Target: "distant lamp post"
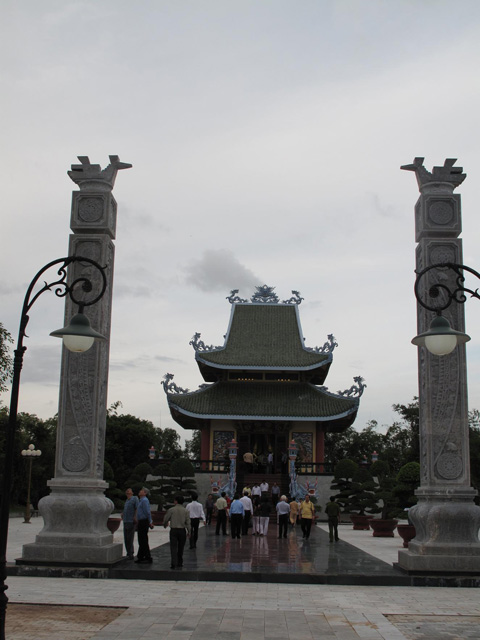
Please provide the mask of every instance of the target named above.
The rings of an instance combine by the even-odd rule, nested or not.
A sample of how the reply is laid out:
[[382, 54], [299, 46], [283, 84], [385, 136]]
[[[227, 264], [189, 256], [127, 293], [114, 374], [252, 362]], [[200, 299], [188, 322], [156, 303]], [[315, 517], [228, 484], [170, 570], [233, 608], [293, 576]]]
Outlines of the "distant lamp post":
[[378, 461], [378, 454], [375, 449], [371, 456], [371, 460], [373, 464], [374, 463]]
[[28, 479], [27, 500], [25, 510], [24, 523], [30, 523], [31, 514], [30, 501], [31, 478], [32, 474], [32, 462], [35, 457], [40, 457], [42, 453], [41, 450], [35, 449], [35, 444], [30, 444], [27, 449], [21, 451], [21, 455], [26, 458], [28, 458], [29, 468], [28, 475]]
[[[26, 348], [23, 344], [29, 319], [29, 311], [38, 298], [45, 292], [53, 290], [56, 296], [62, 298], [68, 295], [74, 304], [79, 305], [79, 311], [72, 319], [69, 325], [50, 334], [56, 337], [62, 337], [67, 349], [78, 352], [86, 351], [91, 347], [95, 339], [105, 340], [104, 336], [93, 330], [88, 319], [83, 313], [84, 307], [93, 305], [103, 297], [108, 283], [105, 274], [105, 268], [90, 258], [79, 256], [69, 256], [52, 261], [44, 266], [35, 276], [28, 287], [24, 300], [14, 358], [9, 418], [5, 436], [5, 465], [0, 492], [2, 496], [0, 514], [0, 640], [5, 640], [5, 618], [8, 599], [6, 595], [6, 554], [8, 535], [10, 497], [12, 481], [15, 438], [21, 373]], [[86, 268], [93, 268], [93, 275], [82, 275], [67, 284], [67, 267], [73, 263], [79, 263]], [[36, 285], [44, 273], [58, 265], [57, 279], [50, 283], [45, 282], [35, 293]]]
[[150, 460], [154, 460], [156, 455], [156, 450], [154, 446], [153, 445], [149, 448], [148, 452], [149, 458]]
[[[425, 346], [430, 353], [441, 356], [450, 354], [458, 344], [463, 344], [471, 340], [470, 336], [462, 332], [454, 330], [447, 319], [441, 313], [454, 302], [463, 304], [467, 301], [466, 293], [475, 298], [480, 299], [479, 289], [473, 290], [463, 286], [465, 279], [463, 272], [468, 271], [480, 280], [480, 273], [465, 265], [447, 262], [431, 265], [417, 273], [414, 291], [418, 303], [427, 310], [433, 311], [437, 314], [432, 321], [429, 330], [418, 335], [410, 341], [417, 346]], [[447, 285], [447, 277], [433, 284], [428, 288], [429, 304], [422, 299], [420, 292], [422, 288], [422, 278], [435, 269], [440, 276], [446, 272], [456, 274], [455, 286]]]

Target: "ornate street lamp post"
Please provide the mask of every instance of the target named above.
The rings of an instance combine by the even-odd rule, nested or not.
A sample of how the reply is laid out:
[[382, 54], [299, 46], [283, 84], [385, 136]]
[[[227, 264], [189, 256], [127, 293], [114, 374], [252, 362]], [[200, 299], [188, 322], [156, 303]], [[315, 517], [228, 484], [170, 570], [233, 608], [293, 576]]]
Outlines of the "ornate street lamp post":
[[32, 477], [32, 464], [33, 458], [41, 456], [42, 453], [41, 450], [36, 450], [34, 444], [30, 444], [27, 449], [21, 451], [22, 456], [28, 459], [29, 466], [28, 479], [27, 500], [25, 510], [24, 523], [30, 523], [31, 514], [30, 503], [31, 475]]
[[[80, 308], [67, 326], [49, 334], [55, 337], [62, 337], [66, 348], [74, 352], [80, 353], [89, 350], [95, 339], [106, 340], [103, 336], [91, 328], [89, 320], [83, 313], [84, 307], [92, 305], [99, 301], [105, 293], [107, 282], [105, 274], [105, 268], [92, 259], [80, 256], [70, 256], [52, 261], [43, 267], [35, 276], [28, 287], [22, 309], [17, 343], [14, 353], [14, 362], [9, 417], [5, 440], [5, 464], [1, 489], [0, 530], [0, 640], [5, 640], [5, 619], [8, 599], [6, 595], [6, 554], [8, 535], [10, 496], [13, 471], [14, 445], [16, 429], [21, 372], [26, 348], [23, 344], [29, 319], [29, 311], [38, 298], [46, 291], [54, 291], [55, 295], [62, 298], [69, 296], [72, 302]], [[67, 267], [73, 263], [79, 263], [83, 266], [93, 268], [96, 275], [100, 274], [100, 279], [95, 277], [96, 287], [93, 283], [93, 279], [85, 274], [67, 283]], [[38, 282], [43, 274], [58, 264], [57, 279], [51, 283], [44, 282], [43, 286], [35, 291]]]

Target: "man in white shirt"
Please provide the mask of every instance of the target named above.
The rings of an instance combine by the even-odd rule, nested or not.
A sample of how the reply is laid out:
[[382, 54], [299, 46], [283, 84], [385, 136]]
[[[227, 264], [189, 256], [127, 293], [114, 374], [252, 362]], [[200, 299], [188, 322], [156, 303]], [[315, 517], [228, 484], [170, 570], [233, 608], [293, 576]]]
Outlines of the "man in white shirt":
[[254, 498], [256, 496], [261, 497], [261, 491], [260, 487], [256, 482], [252, 488], [252, 489], [251, 493]]
[[286, 496], [282, 495], [279, 502], [277, 503], [276, 507], [278, 523], [279, 527], [278, 532], [278, 538], [286, 538], [287, 536], [288, 523], [290, 511], [290, 505], [288, 504]]
[[261, 494], [262, 496], [267, 494], [269, 489], [269, 485], [267, 481], [264, 478], [261, 484], [260, 483], [260, 488]]
[[244, 515], [242, 525], [242, 535], [248, 535], [248, 530], [250, 519], [253, 514], [253, 506], [252, 501], [248, 495], [248, 491], [245, 491], [243, 496], [240, 500], [244, 507]]
[[195, 549], [198, 537], [198, 532], [200, 521], [201, 520], [206, 523], [203, 507], [198, 501], [198, 495], [194, 493], [192, 495], [192, 501], [186, 505], [186, 509], [190, 517], [191, 527], [190, 545], [190, 549]]

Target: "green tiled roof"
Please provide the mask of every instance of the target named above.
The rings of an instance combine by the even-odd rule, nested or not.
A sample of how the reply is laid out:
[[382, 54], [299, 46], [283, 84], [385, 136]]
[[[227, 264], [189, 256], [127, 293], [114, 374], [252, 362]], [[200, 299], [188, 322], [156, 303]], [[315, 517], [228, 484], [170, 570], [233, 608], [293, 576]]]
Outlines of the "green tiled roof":
[[168, 402], [171, 409], [175, 409], [184, 414], [202, 418], [241, 418], [280, 419], [278, 418], [323, 421], [334, 420], [351, 414], [355, 415], [358, 409], [358, 399], [340, 397], [321, 390], [309, 383], [251, 382], [230, 382], [222, 381], [195, 392], [184, 394], [167, 394]]
[[232, 317], [225, 347], [212, 351], [196, 352], [196, 359], [211, 365], [223, 368], [300, 369], [311, 369], [327, 364], [332, 360], [330, 355], [311, 352], [304, 348], [297, 312], [297, 305], [267, 304], [234, 304], [232, 311]]

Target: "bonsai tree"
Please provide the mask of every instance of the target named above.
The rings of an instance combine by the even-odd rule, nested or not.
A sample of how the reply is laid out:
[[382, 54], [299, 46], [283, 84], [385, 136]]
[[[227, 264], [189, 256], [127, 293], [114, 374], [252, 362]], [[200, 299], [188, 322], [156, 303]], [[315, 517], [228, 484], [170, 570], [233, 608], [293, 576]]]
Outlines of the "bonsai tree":
[[184, 458], [180, 458], [173, 461], [170, 467], [171, 478], [170, 479], [174, 489], [174, 495], [182, 495], [185, 499], [190, 499], [192, 494], [197, 492], [196, 483], [194, 478], [195, 474], [195, 470], [190, 460]]
[[377, 513], [380, 511], [377, 504], [377, 498], [375, 492], [376, 484], [369, 469], [360, 467], [355, 474], [352, 479], [350, 494], [348, 498], [349, 504], [349, 511], [363, 515]]
[[331, 489], [338, 492], [335, 496], [337, 503], [341, 506], [342, 510], [348, 513], [351, 511], [350, 497], [352, 490], [353, 478], [357, 473], [359, 469], [358, 464], [349, 459], [345, 459], [338, 462], [334, 470], [334, 481], [331, 485]]
[[128, 487], [132, 488], [134, 495], [138, 495], [138, 493], [142, 487], [150, 488], [150, 484], [146, 482], [146, 477], [152, 473], [152, 467], [148, 463], [144, 462], [137, 465], [133, 470], [130, 476], [126, 482], [126, 488]]
[[391, 473], [389, 464], [381, 459], [372, 464], [370, 470], [372, 475], [378, 479], [375, 488], [376, 501], [382, 501], [381, 514], [381, 519], [385, 520], [389, 519], [393, 519], [398, 516], [398, 499], [395, 493], [396, 479]]
[[104, 480], [108, 482], [109, 486], [105, 493], [106, 497], [113, 501], [115, 510], [123, 510], [125, 499], [125, 494], [117, 486], [117, 484], [114, 478], [114, 473], [112, 468], [110, 464], [106, 461], [104, 461]]
[[159, 506], [156, 508], [160, 511], [164, 509], [168, 503], [168, 505], [173, 504], [175, 489], [171, 479], [172, 474], [170, 464], [164, 462], [157, 465], [149, 479], [149, 483], [151, 486], [151, 501]]
[[401, 512], [413, 506], [417, 503], [417, 498], [414, 493], [415, 489], [417, 489], [420, 483], [420, 464], [416, 462], [410, 462], [401, 467], [396, 477], [396, 483], [394, 489], [394, 493], [398, 501], [398, 507]]

